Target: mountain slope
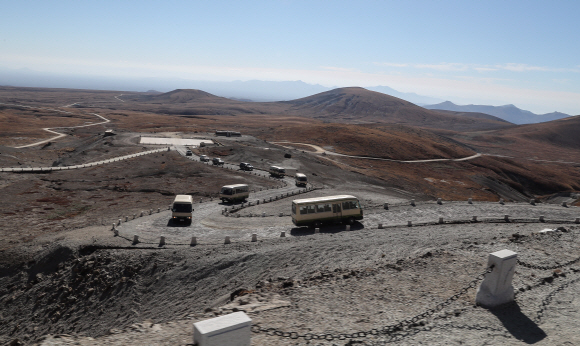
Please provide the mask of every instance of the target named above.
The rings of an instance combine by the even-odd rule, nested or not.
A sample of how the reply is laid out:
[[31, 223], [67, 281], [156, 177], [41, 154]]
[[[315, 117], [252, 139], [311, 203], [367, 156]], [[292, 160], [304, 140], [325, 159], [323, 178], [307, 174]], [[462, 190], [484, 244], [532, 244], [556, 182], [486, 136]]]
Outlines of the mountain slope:
[[525, 110], [520, 109], [512, 104], [501, 106], [477, 105], [457, 105], [449, 101], [447, 101], [437, 104], [424, 106], [425, 108], [435, 110], [444, 110], [460, 112], [477, 112], [492, 115], [515, 124], [529, 124], [550, 121], [569, 117], [569, 115], [563, 113], [557, 112], [548, 113], [539, 115]]
[[468, 129], [473, 130], [492, 129], [504, 127], [509, 125], [504, 122], [491, 119], [484, 119], [444, 113], [426, 109], [395, 97], [357, 87], [341, 88], [299, 99], [278, 103], [289, 106], [288, 112], [293, 115], [301, 115], [334, 122], [367, 123], [395, 123], [418, 126], [457, 130], [463, 130]]

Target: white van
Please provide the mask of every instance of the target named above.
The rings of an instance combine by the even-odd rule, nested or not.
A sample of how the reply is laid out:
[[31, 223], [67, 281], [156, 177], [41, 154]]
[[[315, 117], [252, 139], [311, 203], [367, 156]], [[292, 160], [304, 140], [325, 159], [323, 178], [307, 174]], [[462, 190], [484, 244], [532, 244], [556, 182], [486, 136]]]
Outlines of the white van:
[[286, 172], [284, 168], [277, 166], [271, 166], [269, 169], [269, 171], [270, 175], [275, 177], [282, 178], [285, 176]]
[[249, 196], [249, 189], [248, 185], [244, 184], [237, 184], [233, 185], [227, 185], [222, 187], [219, 195], [220, 199], [224, 202], [226, 201], [233, 202], [240, 200], [246, 200]]
[[193, 205], [193, 200], [192, 196], [188, 195], [176, 195], [175, 199], [172, 206], [172, 221], [186, 222], [191, 223], [192, 219]]
[[340, 195], [336, 196], [332, 196], [292, 200], [291, 214], [293, 223], [297, 226], [308, 226], [319, 227], [324, 224], [329, 224], [341, 222], [352, 224], [357, 220], [363, 220], [363, 210], [358, 199], [354, 196], [350, 195]]
[[295, 176], [295, 182], [296, 186], [302, 186], [306, 187], [308, 182], [307, 180], [307, 176], [304, 174], [300, 173], [296, 173]]

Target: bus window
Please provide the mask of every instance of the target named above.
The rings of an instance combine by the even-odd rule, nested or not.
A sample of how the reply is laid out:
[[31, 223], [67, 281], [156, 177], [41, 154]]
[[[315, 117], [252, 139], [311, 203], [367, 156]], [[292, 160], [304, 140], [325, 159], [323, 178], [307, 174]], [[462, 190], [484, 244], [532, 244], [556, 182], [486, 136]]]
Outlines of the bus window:
[[333, 204], [333, 213], [340, 213], [341, 211], [341, 205], [339, 204]]
[[296, 214], [296, 206], [293, 202], [292, 207], [292, 214]]
[[318, 204], [320, 205], [316, 205], [316, 211], [317, 213], [321, 213], [325, 211], [325, 207], [324, 209], [325, 205], [323, 204]]
[[301, 206], [300, 209], [300, 214], [302, 215], [307, 214], [307, 207], [305, 206]]
[[309, 205], [307, 206], [308, 214], [311, 214], [316, 212], [315, 210], [315, 206], [313, 205]]
[[324, 211], [326, 212], [330, 212], [332, 211], [331, 204], [325, 204], [324, 207]]

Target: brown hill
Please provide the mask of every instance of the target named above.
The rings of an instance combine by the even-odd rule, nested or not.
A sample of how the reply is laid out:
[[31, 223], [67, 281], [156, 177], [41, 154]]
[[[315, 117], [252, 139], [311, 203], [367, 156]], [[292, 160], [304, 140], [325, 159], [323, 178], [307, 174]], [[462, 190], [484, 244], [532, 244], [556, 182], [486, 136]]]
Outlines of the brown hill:
[[172, 104], [177, 103], [221, 103], [226, 104], [239, 103], [235, 101], [208, 93], [201, 90], [193, 89], [177, 89], [170, 92], [160, 94], [146, 95], [140, 97], [139, 100], [147, 102], [158, 103], [168, 103]]
[[394, 123], [425, 127], [459, 130], [471, 129], [472, 130], [495, 129], [507, 126], [510, 124], [492, 119], [469, 117], [429, 110], [392, 96], [358, 87], [336, 89], [296, 100], [279, 102], [289, 106], [288, 113], [295, 115], [301, 115], [336, 122], [367, 123]]

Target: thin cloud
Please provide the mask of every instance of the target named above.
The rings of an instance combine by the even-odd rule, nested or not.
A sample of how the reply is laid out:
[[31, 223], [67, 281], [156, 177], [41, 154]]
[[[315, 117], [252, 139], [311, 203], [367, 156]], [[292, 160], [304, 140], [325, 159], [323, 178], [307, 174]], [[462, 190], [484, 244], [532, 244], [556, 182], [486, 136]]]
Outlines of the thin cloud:
[[500, 71], [521, 72], [567, 72], [580, 73], [580, 66], [573, 68], [560, 68], [541, 66], [537, 66], [520, 63], [507, 63], [491, 65], [456, 63], [438, 63], [434, 64], [424, 63], [419, 64], [405, 63], [400, 63], [380, 62], [375, 64], [380, 66], [401, 67], [431, 70], [451, 72], [458, 71], [468, 71], [472, 70], [480, 73]]

